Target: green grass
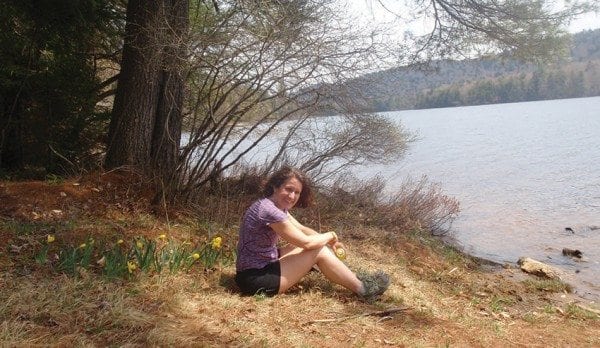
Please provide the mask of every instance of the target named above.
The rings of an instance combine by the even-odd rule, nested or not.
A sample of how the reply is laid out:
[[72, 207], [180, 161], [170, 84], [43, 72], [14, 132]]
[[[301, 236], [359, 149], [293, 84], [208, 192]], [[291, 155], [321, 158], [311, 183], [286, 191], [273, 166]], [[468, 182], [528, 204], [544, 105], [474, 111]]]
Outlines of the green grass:
[[522, 282], [531, 292], [532, 290], [539, 291], [543, 291], [555, 293], [562, 292], [569, 292], [569, 294], [573, 290], [571, 285], [561, 280], [557, 279], [528, 279]]
[[528, 312], [529, 313], [525, 313], [522, 317], [523, 320], [531, 324], [534, 324], [538, 322], [538, 318], [539, 316], [534, 313]]
[[490, 302], [490, 308], [492, 311], [497, 313], [505, 310], [505, 306], [509, 306], [514, 304], [516, 302], [512, 299], [507, 297], [501, 296], [493, 296]]
[[62, 184], [65, 180], [65, 178], [61, 176], [53, 174], [48, 174], [45, 179], [46, 182], [51, 185], [58, 185]]
[[75, 223], [72, 221], [42, 222], [32, 221], [19, 221], [10, 219], [12, 220], [0, 220], [0, 229], [11, 232], [16, 236], [24, 236], [50, 234], [58, 234], [71, 231], [75, 229]]
[[566, 309], [565, 313], [570, 317], [575, 319], [588, 320], [598, 320], [600, 319], [600, 315], [580, 307], [575, 304], [569, 304]]
[[552, 314], [556, 312], [556, 308], [552, 305], [548, 304], [546, 305], [545, 305], [543, 309], [544, 313], [548, 314]]

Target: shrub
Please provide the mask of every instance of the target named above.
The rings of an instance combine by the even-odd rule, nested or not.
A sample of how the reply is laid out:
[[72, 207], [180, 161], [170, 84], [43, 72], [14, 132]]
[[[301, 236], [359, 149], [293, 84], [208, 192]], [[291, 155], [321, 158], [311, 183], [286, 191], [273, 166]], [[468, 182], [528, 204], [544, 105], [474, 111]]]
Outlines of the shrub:
[[377, 177], [364, 181], [348, 178], [334, 182], [323, 199], [326, 207], [320, 207], [329, 214], [339, 217], [343, 214], [350, 224], [358, 219], [363, 223], [384, 229], [405, 231], [414, 230], [426, 230], [436, 235], [440, 235], [448, 232], [459, 211], [459, 204], [457, 200], [444, 194], [439, 185], [432, 183], [424, 176], [419, 181], [407, 180], [392, 195], [385, 193], [385, 184], [381, 178]]
[[393, 224], [403, 225], [407, 228], [417, 225], [430, 231], [437, 236], [448, 232], [452, 223], [460, 210], [458, 201], [454, 198], [448, 196], [443, 193], [439, 185], [428, 181], [427, 177], [423, 176], [419, 181], [408, 180], [403, 183], [397, 191], [383, 208], [383, 216], [387, 217]]

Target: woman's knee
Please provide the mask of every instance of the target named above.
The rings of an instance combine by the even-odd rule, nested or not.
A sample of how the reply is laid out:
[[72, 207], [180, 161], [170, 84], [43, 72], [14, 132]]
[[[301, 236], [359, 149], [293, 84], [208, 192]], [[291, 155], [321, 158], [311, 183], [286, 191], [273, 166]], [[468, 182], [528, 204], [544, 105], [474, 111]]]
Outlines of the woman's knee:
[[331, 258], [332, 256], [335, 257], [335, 256], [330, 248], [326, 246], [322, 246], [324, 247], [321, 247], [317, 254], [317, 262], [321, 260]]

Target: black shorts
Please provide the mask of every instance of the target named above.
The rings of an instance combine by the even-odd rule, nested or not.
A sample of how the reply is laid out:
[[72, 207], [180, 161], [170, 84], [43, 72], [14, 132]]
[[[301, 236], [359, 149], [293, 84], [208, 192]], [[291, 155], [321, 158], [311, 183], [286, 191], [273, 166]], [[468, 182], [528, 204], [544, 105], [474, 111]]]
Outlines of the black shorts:
[[248, 295], [253, 295], [263, 293], [269, 296], [274, 296], [279, 292], [281, 272], [279, 261], [275, 261], [260, 269], [248, 269], [236, 273], [235, 281], [243, 294]]

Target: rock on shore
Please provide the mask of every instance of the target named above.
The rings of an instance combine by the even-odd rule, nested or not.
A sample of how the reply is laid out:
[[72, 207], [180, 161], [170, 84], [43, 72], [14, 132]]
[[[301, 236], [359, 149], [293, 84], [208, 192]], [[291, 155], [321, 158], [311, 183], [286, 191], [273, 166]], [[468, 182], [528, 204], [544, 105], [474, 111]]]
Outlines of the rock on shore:
[[556, 269], [539, 261], [533, 259], [528, 257], [521, 257], [518, 261], [519, 266], [524, 272], [536, 275], [542, 277], [553, 279], [561, 279], [560, 272]]

